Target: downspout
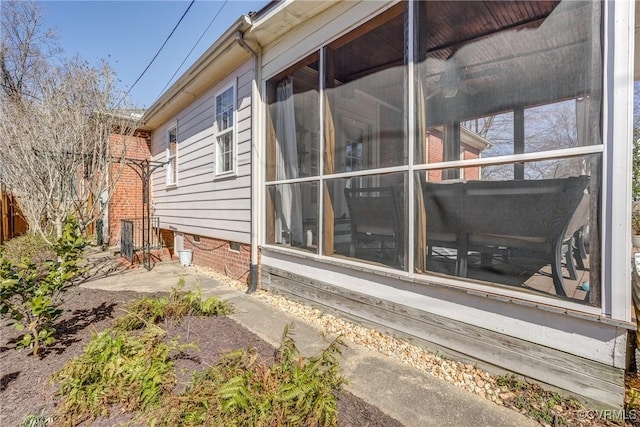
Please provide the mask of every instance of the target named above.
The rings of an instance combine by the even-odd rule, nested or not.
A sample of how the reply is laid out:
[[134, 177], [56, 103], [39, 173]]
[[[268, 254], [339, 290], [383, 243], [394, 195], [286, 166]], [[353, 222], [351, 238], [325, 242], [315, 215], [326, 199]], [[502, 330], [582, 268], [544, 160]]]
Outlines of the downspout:
[[[260, 168], [259, 143], [260, 132], [259, 125], [261, 123], [259, 119], [261, 96], [260, 92], [261, 66], [261, 50], [259, 46], [257, 50], [252, 49], [246, 42], [243, 37], [243, 33], [239, 31], [236, 34], [236, 40], [243, 49], [253, 56], [254, 60], [254, 78], [252, 84], [251, 127], [252, 149], [251, 156], [251, 256], [249, 270], [249, 284], [246, 293], [250, 294], [256, 291], [258, 286], [258, 269], [259, 255], [258, 248], [259, 224], [260, 220], [259, 215], [259, 200], [260, 192], [257, 190], [260, 184], [259, 173]], [[246, 17], [249, 22], [251, 17]]]

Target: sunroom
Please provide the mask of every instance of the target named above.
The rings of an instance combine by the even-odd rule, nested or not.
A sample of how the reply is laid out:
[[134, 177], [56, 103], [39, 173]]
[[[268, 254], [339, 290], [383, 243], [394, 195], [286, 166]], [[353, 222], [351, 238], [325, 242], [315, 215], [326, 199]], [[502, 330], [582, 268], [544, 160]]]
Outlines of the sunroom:
[[[625, 12], [606, 2], [565, 0], [561, 1], [451, 1], [397, 2], [337, 6], [320, 14], [264, 52], [263, 98], [265, 102], [263, 277], [268, 285], [307, 298], [366, 322], [384, 326], [496, 364], [505, 355], [454, 344], [456, 339], [416, 324], [398, 325], [397, 313], [407, 317], [424, 312], [503, 334], [621, 369], [625, 350], [620, 348], [631, 320], [629, 294], [616, 279], [628, 279], [627, 273], [616, 275], [610, 253], [629, 253], [613, 235], [613, 217], [626, 218], [612, 207], [612, 200], [627, 189], [612, 190], [614, 168], [626, 160], [613, 160], [614, 151], [626, 154], [627, 140], [611, 145], [615, 136], [626, 137], [627, 132], [613, 129], [612, 112], [622, 104], [614, 95], [628, 97], [629, 83], [620, 68], [618, 82], [611, 78], [617, 67], [630, 67], [627, 53], [614, 51], [613, 34], [629, 37], [628, 28], [615, 28], [611, 17]], [[540, 367], [518, 369], [522, 359], [504, 367], [553, 383], [554, 374], [534, 374]], [[598, 399], [599, 394], [561, 380], [555, 384]], [[579, 339], [560, 342], [589, 328], [581, 323], [594, 321], [600, 325]], [[295, 59], [284, 47], [297, 42]], [[606, 380], [617, 384], [605, 393], [619, 392], [619, 379]], [[386, 317], [377, 311], [383, 307], [396, 314]]]

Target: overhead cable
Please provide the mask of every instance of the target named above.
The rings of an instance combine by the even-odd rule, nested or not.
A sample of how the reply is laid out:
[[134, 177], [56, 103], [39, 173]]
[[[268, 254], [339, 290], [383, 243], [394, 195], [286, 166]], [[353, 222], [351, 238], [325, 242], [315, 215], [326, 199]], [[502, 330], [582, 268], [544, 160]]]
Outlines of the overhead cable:
[[189, 52], [177, 68], [171, 77], [167, 82], [156, 98], [156, 100], [162, 95], [178, 72], [184, 64], [196, 47], [200, 42], [206, 33], [219, 15], [229, 0], [225, 0], [220, 8], [210, 22], [199, 38], [195, 43]]
[[177, 28], [180, 24], [196, 0], [192, 0], [187, 8], [163, 43], [149, 63], [140, 75], [135, 81], [116, 105], [114, 108], [118, 107], [148, 70], [160, 53], [174, 33]]

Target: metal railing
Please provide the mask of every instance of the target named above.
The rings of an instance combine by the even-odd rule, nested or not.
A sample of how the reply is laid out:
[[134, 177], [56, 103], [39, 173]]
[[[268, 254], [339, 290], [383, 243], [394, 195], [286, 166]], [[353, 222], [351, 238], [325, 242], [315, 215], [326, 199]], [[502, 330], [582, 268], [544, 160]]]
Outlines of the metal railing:
[[[163, 242], [161, 236], [158, 217], [152, 217], [147, 221], [143, 221], [143, 218], [125, 219], [121, 220], [121, 255], [132, 260], [135, 252], [156, 249], [163, 247]], [[148, 231], [143, 226], [143, 222], [145, 227], [148, 227]], [[149, 233], [145, 236], [146, 231]]]

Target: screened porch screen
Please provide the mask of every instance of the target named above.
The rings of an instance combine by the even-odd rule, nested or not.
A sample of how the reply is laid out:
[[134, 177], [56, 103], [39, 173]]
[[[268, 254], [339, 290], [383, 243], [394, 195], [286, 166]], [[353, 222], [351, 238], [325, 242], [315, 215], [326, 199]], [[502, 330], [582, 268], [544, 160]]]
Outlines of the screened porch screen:
[[459, 278], [461, 285], [469, 282], [600, 306], [599, 247], [599, 192], [602, 148], [600, 123], [602, 90], [601, 4], [593, 1], [556, 1], [506, 2], [446, 1], [400, 2], [268, 80], [266, 242], [319, 256], [367, 263], [372, 268], [391, 269], [411, 274]]

